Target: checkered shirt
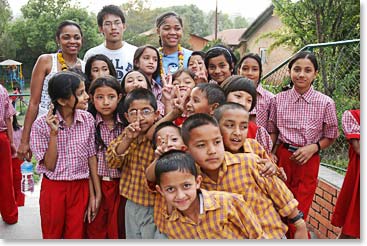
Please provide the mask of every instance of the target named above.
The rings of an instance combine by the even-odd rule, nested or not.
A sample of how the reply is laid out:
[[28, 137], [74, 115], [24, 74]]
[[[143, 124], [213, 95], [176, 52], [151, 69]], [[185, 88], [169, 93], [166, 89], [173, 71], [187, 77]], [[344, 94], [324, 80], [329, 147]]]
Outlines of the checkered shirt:
[[322, 138], [327, 138], [334, 139], [338, 137], [338, 124], [335, 103], [331, 98], [315, 90], [311, 87], [305, 94], [301, 95], [293, 88], [287, 91], [281, 92], [274, 97], [271, 101], [269, 119], [267, 129], [269, 133], [279, 133], [278, 138], [279, 141], [298, 146], [304, 146], [318, 142]]
[[59, 129], [57, 137], [57, 150], [58, 152], [55, 171], [51, 171], [46, 168], [43, 163], [46, 151], [47, 151], [50, 138], [50, 127], [47, 125], [46, 120], [47, 114], [40, 117], [33, 123], [31, 131], [30, 142], [30, 147], [38, 163], [37, 168], [37, 172], [46, 174], [47, 177], [52, 180], [65, 180], [63, 181], [85, 179], [89, 178], [89, 172], [88, 159], [96, 154], [94, 142], [95, 142], [95, 133], [94, 118], [89, 112], [77, 109], [75, 111], [73, 124], [69, 127], [66, 126], [62, 117], [57, 110], [57, 115], [60, 121], [60, 126], [65, 129]]
[[11, 103], [10, 98], [9, 100], [9, 95], [6, 89], [0, 84], [0, 132], [6, 131], [7, 130], [6, 119], [11, 118], [14, 114], [15, 116], [16, 112], [14, 108]]
[[[103, 120], [100, 114], [98, 113], [97, 112], [96, 119], [96, 127], [99, 126], [100, 130], [101, 137], [103, 141], [107, 147], [112, 140], [116, 138], [122, 133], [123, 127], [121, 123], [122, 123], [119, 117], [117, 118], [117, 122], [112, 130], [110, 130]], [[97, 149], [98, 173], [99, 176], [104, 176], [114, 178], [120, 178], [121, 175], [119, 170], [116, 168], [108, 168], [107, 166], [107, 162], [105, 157], [106, 151], [105, 147], [104, 149], [100, 150]]]
[[256, 89], [257, 93], [256, 105], [254, 109], [250, 112], [250, 115], [256, 115], [256, 124], [265, 128], [266, 128], [269, 114], [269, 107], [271, 99], [275, 96], [274, 94], [265, 89], [259, 84]]
[[197, 224], [188, 217], [184, 216], [176, 209], [173, 210], [171, 215], [166, 219], [167, 235], [170, 239], [255, 239], [259, 239], [264, 238], [263, 232], [258, 220], [251, 210], [248, 205], [243, 199], [241, 195], [226, 192], [216, 191], [207, 191], [201, 188], [202, 198], [200, 201], [203, 207], [203, 211], [199, 216], [199, 220]]
[[343, 131], [347, 139], [360, 139], [360, 125], [349, 110], [343, 113], [342, 120], [342, 125]]
[[121, 155], [116, 155], [116, 148], [123, 140], [123, 133], [110, 143], [106, 153], [106, 158], [109, 168], [121, 168], [120, 190], [120, 194], [130, 200], [138, 204], [145, 206], [154, 206], [155, 193], [150, 192], [149, 189], [145, 174], [145, 170], [154, 159], [154, 151], [151, 142], [148, 138], [144, 137], [142, 141], [139, 144], [136, 139], [132, 142], [126, 152]]
[[259, 220], [266, 237], [272, 239], [280, 239], [287, 232], [287, 226], [282, 222], [281, 217], [287, 217], [298, 206], [298, 202], [282, 180], [275, 176], [264, 178], [259, 174], [260, 165], [256, 163], [256, 157], [252, 154], [241, 153], [237, 154], [226, 152], [224, 162], [220, 168], [217, 182], [211, 179], [204, 173], [200, 173], [203, 177], [201, 186], [205, 189], [210, 190], [217, 190], [231, 192], [243, 195], [244, 199], [251, 207]]
[[256, 139], [264, 148], [267, 152], [267, 153], [271, 153], [271, 151], [273, 147], [273, 143], [271, 138], [269, 134], [265, 128], [261, 126], [259, 126], [256, 133]]

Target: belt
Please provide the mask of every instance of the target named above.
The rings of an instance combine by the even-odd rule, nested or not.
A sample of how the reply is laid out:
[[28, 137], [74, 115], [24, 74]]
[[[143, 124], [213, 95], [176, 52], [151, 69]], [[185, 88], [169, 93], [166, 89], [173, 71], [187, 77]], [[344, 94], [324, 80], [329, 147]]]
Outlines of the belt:
[[108, 176], [102, 176], [102, 181], [114, 181], [118, 179], [120, 178], [112, 178]]
[[283, 145], [287, 150], [291, 152], [295, 152], [299, 147], [299, 146], [292, 145], [288, 143], [283, 143]]

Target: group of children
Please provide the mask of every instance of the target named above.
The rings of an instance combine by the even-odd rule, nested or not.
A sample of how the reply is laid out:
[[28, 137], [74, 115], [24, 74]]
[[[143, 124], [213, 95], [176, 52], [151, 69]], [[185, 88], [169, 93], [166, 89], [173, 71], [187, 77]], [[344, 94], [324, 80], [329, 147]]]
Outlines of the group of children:
[[[205, 52], [193, 52], [185, 58], [186, 64], [171, 74], [169, 68], [162, 68], [162, 54], [150, 44], [135, 49], [132, 68], [120, 78], [110, 58], [102, 54], [90, 54], [85, 62], [84, 73], [78, 70], [58, 72], [49, 79], [47, 88], [51, 103], [48, 113], [35, 120], [31, 128], [30, 147], [38, 163], [37, 172], [43, 175], [40, 198], [40, 210], [43, 238], [96, 238], [159, 239], [169, 238], [182, 239], [260, 239], [309, 238], [305, 221], [315, 192], [320, 161], [319, 151], [331, 145], [338, 135], [335, 105], [332, 99], [314, 90], [312, 84], [318, 72], [316, 57], [310, 52], [298, 52], [291, 60], [288, 66], [293, 89], [274, 95], [261, 87], [262, 66], [260, 56], [248, 53], [238, 62], [232, 52], [224, 46], [216, 46]], [[163, 36], [167, 22], [175, 20], [176, 30], [183, 24], [177, 16], [169, 14], [157, 19], [157, 26]], [[120, 23], [110, 23], [112, 28]], [[168, 42], [164, 35], [161, 42]]]

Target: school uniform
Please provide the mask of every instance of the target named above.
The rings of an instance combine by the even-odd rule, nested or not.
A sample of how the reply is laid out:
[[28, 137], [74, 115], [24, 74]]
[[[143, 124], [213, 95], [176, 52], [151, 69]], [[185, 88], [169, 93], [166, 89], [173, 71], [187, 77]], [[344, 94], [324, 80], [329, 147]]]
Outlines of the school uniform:
[[121, 168], [120, 191], [121, 195], [127, 198], [125, 209], [125, 216], [126, 238], [129, 239], [152, 239], [156, 237], [157, 229], [153, 217], [153, 207], [155, 198], [155, 194], [150, 192], [149, 189], [145, 174], [145, 170], [154, 159], [154, 150], [150, 140], [145, 137], [140, 141], [136, 139], [132, 142], [127, 150], [123, 154], [119, 155], [116, 152], [116, 148], [123, 140], [123, 133], [110, 143], [106, 153], [106, 158], [109, 168]]
[[230, 192], [241, 194], [257, 216], [261, 226], [267, 238], [272, 239], [279, 239], [283, 238], [287, 230], [287, 225], [282, 222], [282, 217], [286, 217], [290, 215], [295, 208], [297, 208], [298, 202], [294, 197], [290, 190], [286, 186], [278, 177], [274, 176], [265, 178], [260, 175], [259, 171], [259, 167], [253, 154], [245, 153], [233, 154], [229, 152], [225, 152], [224, 160], [221, 167], [220, 167], [217, 180], [213, 180], [203, 172], [200, 172], [202, 179], [201, 188], [209, 190], [214, 190]]
[[[276, 154], [278, 158], [278, 166], [283, 167], [287, 177], [286, 184], [299, 202], [298, 208], [303, 212], [305, 221], [307, 218], [310, 206], [311, 206], [317, 185], [318, 174], [320, 162], [320, 157], [318, 153], [312, 156], [308, 162], [302, 165], [296, 163], [289, 159], [290, 157], [297, 148], [316, 143], [323, 138], [335, 139], [338, 135], [338, 124], [335, 105], [334, 101], [327, 96], [315, 90], [311, 86], [309, 90], [302, 95], [297, 92], [294, 88], [277, 94], [271, 101], [268, 127], [267, 129], [269, 133], [278, 133], [278, 141], [281, 143], [277, 150]], [[293, 238], [294, 227], [290, 227], [290, 234]]]
[[10, 141], [7, 134], [7, 128], [6, 119], [12, 118], [16, 112], [11, 103], [9, 97], [7, 90], [0, 84], [0, 151], [0, 214], [4, 222], [8, 224], [12, 224], [17, 223], [18, 219], [18, 210], [15, 198], [13, 184], [12, 159], [11, 148]]
[[261, 239], [265, 238], [261, 227], [255, 214], [253, 214], [247, 203], [243, 199], [241, 195], [227, 192], [215, 191], [208, 191], [204, 189], [200, 189], [198, 192], [198, 196], [200, 207], [199, 222], [196, 222], [185, 216], [175, 208], [174, 208], [171, 215], [166, 218], [167, 228], [167, 234], [170, 239]]
[[[103, 149], [97, 149], [97, 160], [98, 166], [97, 173], [101, 180], [102, 200], [98, 213], [92, 222], [86, 224], [86, 228], [87, 237], [91, 239], [119, 239], [119, 230], [118, 219], [124, 219], [124, 214], [120, 215], [118, 214], [119, 210], [120, 202], [124, 197], [120, 196], [119, 187], [119, 183], [121, 174], [118, 168], [108, 168], [106, 159], [105, 157], [106, 149], [111, 141], [121, 134], [123, 128], [121, 120], [118, 117], [113, 129], [110, 130], [103, 120], [100, 114], [98, 112], [96, 116], [95, 124], [99, 129], [101, 138], [107, 147]], [[125, 229], [123, 224], [123, 229]]]
[[[13, 180], [13, 184], [15, 195], [16, 202], [18, 207], [20, 206], [24, 206], [25, 200], [25, 196], [21, 191], [21, 182], [22, 176], [20, 167], [23, 162], [23, 160], [22, 160], [17, 157], [17, 153], [14, 153], [12, 157], [12, 162]], [[22, 132], [23, 128], [19, 128], [21, 129], [15, 130], [13, 128], [13, 142], [16, 148], [17, 150], [20, 144]]]
[[57, 150], [58, 154], [55, 169], [54, 171], [48, 170], [43, 163], [50, 138], [50, 128], [46, 122], [46, 115], [41, 116], [33, 124], [31, 131], [30, 147], [37, 161], [37, 172], [43, 175], [40, 194], [40, 206], [41, 222], [43, 238], [48, 239], [54, 238], [79, 239], [83, 238], [84, 215], [88, 206], [89, 198], [89, 184], [90, 172], [88, 162], [89, 158], [96, 155], [95, 145], [94, 147], [95, 137], [94, 117], [88, 112], [76, 109], [74, 115], [74, 120], [71, 126], [67, 127], [64, 120], [57, 110], [56, 112], [60, 122], [60, 126], [57, 137]]
[[256, 124], [265, 128], [266, 128], [269, 114], [269, 107], [271, 99], [275, 96], [274, 94], [263, 88], [261, 84], [259, 83], [256, 89], [257, 94], [256, 99], [256, 105], [253, 110], [251, 110], [248, 114], [256, 116]]
[[273, 147], [273, 143], [271, 138], [269, 134], [264, 127], [260, 126], [255, 123], [251, 121], [250, 121], [248, 125], [248, 129], [247, 138], [254, 139], [256, 139], [258, 143], [260, 143], [267, 152], [267, 153], [271, 153], [271, 151]]
[[[360, 155], [356, 153], [351, 144], [349, 145], [349, 159], [348, 168], [345, 176], [344, 181], [337, 200], [332, 217], [331, 224], [338, 227], [342, 227], [342, 233], [349, 236], [360, 238]], [[343, 130], [347, 140], [356, 139], [360, 140], [360, 109], [356, 110], [348, 110], [343, 113], [342, 122]]]

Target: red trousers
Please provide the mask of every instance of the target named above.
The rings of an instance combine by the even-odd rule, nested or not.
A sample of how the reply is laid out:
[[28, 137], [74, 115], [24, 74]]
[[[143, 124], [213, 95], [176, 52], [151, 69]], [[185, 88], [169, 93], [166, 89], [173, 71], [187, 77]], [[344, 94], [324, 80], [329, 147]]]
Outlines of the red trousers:
[[0, 132], [0, 213], [3, 220], [8, 224], [15, 224], [18, 220], [18, 208], [16, 203], [13, 185], [13, 178], [12, 163], [10, 142], [6, 133], [7, 132]]
[[21, 192], [21, 181], [22, 177], [21, 173], [20, 166], [23, 162], [23, 161], [17, 158], [13, 158], [12, 161], [13, 180], [13, 184], [15, 195], [15, 199], [18, 207], [20, 206], [24, 206], [25, 199], [25, 195]]
[[[320, 163], [320, 158], [318, 154], [313, 155], [307, 163], [303, 165], [299, 165], [288, 158], [293, 154], [281, 144], [277, 150], [276, 154], [278, 158], [279, 167], [283, 167], [287, 177], [286, 185], [291, 191], [295, 197], [299, 201], [298, 209], [303, 212], [304, 216], [304, 220], [306, 220], [310, 209], [317, 186], [318, 179], [318, 175]], [[295, 227], [291, 224], [288, 224], [289, 230], [287, 238], [294, 238]]]
[[51, 180], [44, 176], [43, 175], [40, 194], [40, 209], [42, 233], [44, 239], [59, 239], [63, 238], [68, 239], [82, 239], [84, 230], [84, 215], [86, 211], [89, 200], [89, 186], [88, 179], [69, 181], [57, 181]]
[[90, 224], [86, 224], [86, 230], [87, 238], [92, 239], [119, 239], [118, 230], [118, 210], [120, 203], [121, 197], [119, 193], [119, 182], [120, 182], [119, 178], [111, 181], [101, 181], [102, 196], [102, 200], [100, 208], [96, 217]]

